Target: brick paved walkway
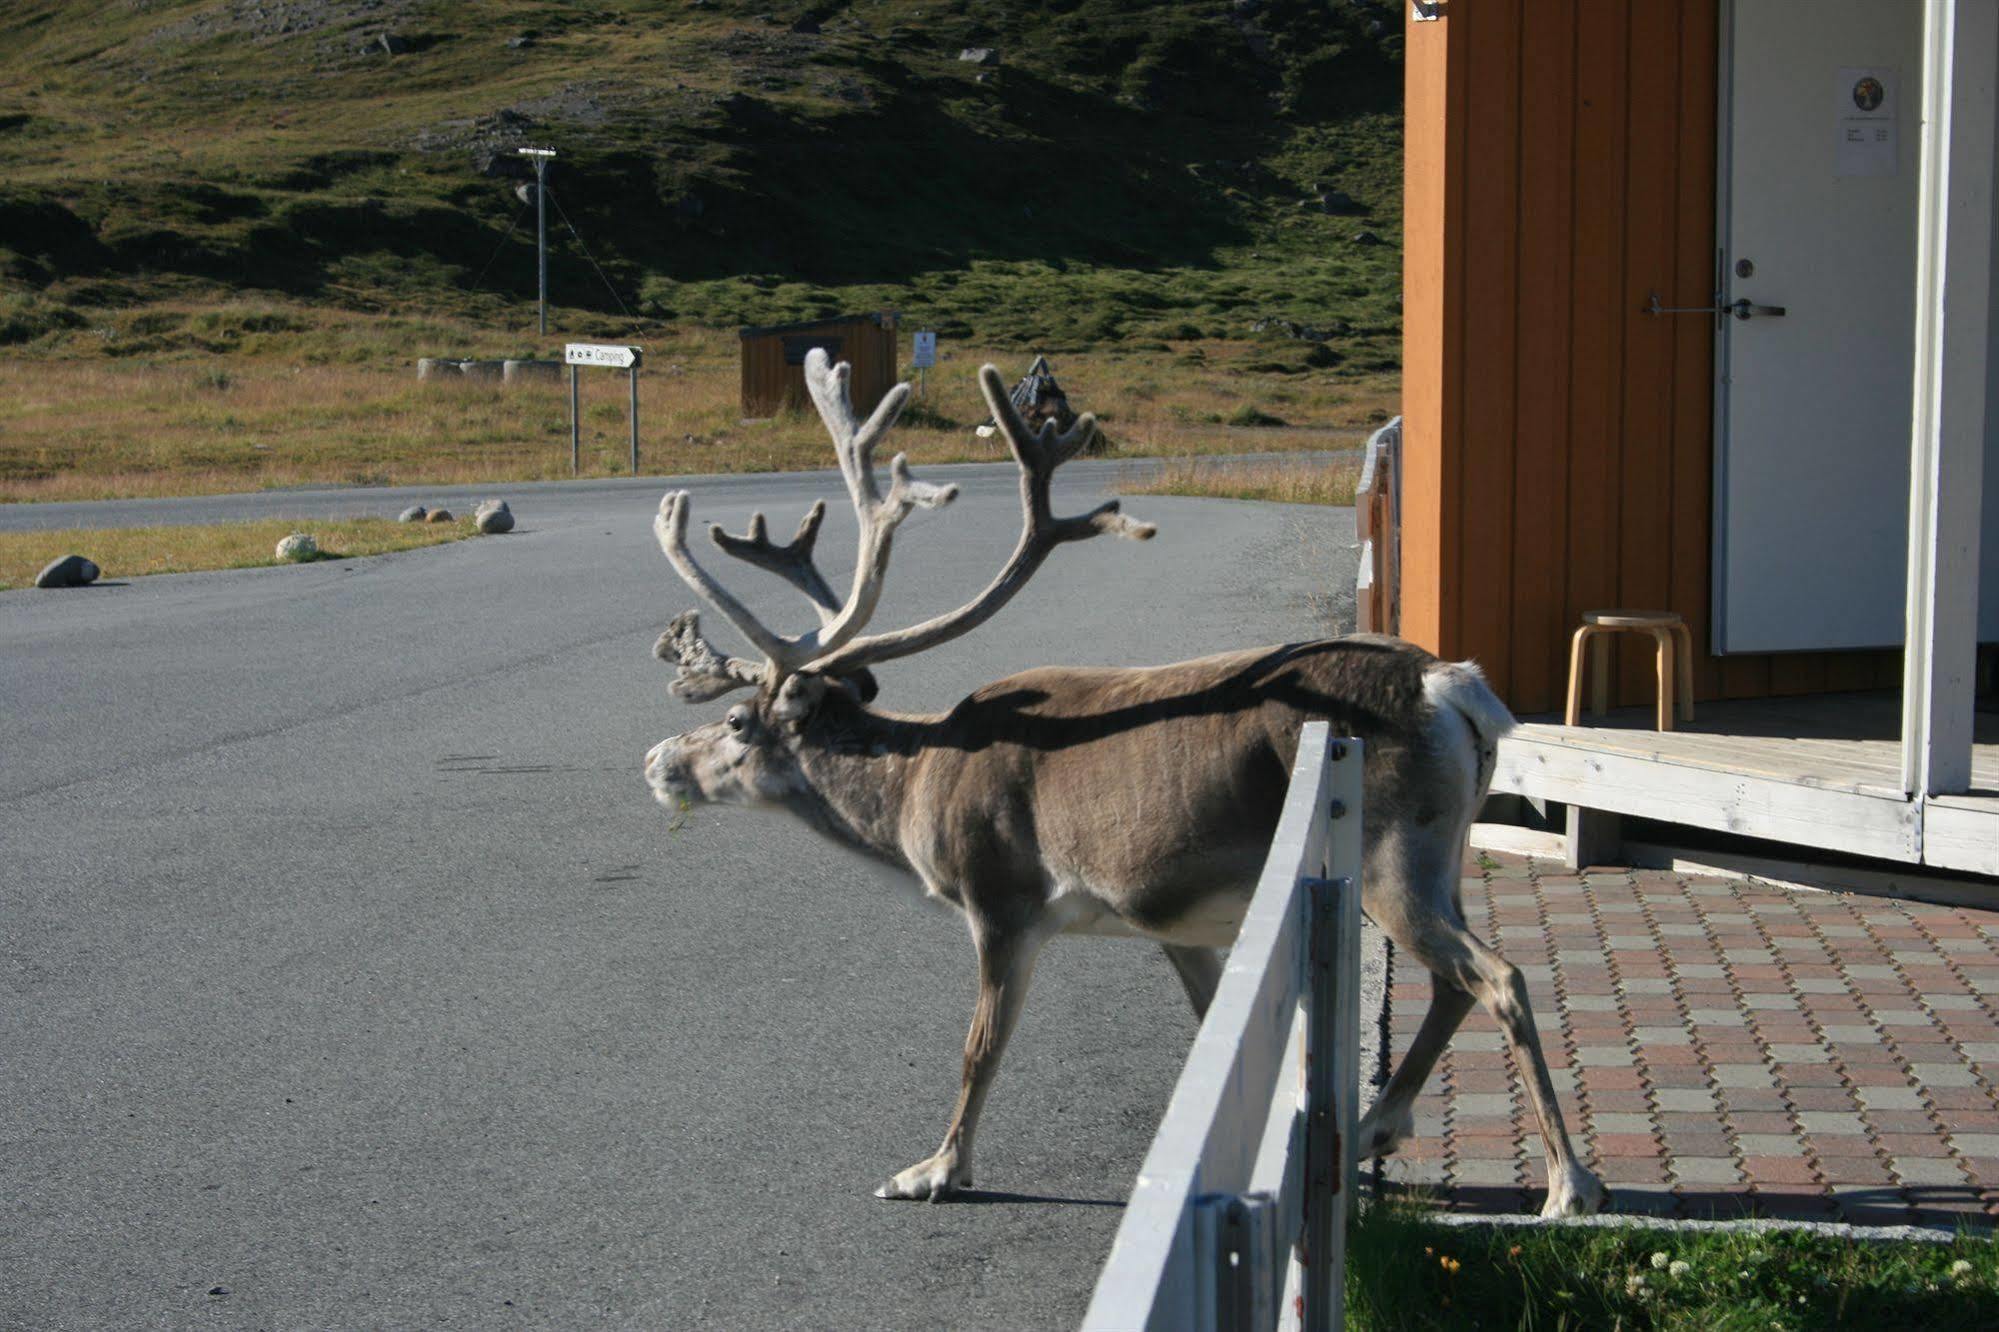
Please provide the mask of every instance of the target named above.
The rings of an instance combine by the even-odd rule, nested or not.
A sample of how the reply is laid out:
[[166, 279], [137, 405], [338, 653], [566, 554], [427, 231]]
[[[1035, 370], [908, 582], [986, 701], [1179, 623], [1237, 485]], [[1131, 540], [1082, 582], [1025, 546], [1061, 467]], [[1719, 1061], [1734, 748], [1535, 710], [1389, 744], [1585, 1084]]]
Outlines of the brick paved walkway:
[[[1547, 862], [1491, 854], [1466, 868], [1465, 905], [1470, 924], [1526, 973], [1543, 1042], [1578, 1149], [1602, 1171], [1620, 1211], [1691, 1217], [1753, 1215], [1877, 1224], [1984, 1222], [1999, 1215], [1999, 913], [1828, 893], [1809, 893], [1653, 871], [1594, 870], [1572, 875]], [[1478, 1009], [1452, 1044], [1417, 1105], [1417, 1137], [1385, 1164], [1385, 1179], [1430, 1192], [1443, 1207], [1476, 1213], [1538, 1210], [1545, 1179], [1540, 1142], [1495, 1024]], [[1427, 974], [1398, 952], [1393, 979], [1393, 1050], [1406, 1050], [1430, 996]]]

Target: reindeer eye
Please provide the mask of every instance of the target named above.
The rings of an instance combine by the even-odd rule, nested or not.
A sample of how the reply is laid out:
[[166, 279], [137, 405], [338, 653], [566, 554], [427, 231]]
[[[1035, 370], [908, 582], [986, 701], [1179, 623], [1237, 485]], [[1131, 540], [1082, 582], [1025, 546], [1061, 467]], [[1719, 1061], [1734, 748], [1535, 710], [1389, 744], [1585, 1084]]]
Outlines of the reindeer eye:
[[741, 710], [732, 710], [725, 716], [725, 723], [732, 732], [739, 733], [745, 728], [745, 718]]

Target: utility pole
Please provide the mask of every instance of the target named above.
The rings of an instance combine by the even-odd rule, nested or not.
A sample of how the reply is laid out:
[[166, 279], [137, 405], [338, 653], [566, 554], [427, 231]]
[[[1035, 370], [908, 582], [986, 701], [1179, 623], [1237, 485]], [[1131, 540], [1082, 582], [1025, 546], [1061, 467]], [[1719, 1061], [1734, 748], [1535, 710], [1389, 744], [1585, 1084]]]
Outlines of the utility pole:
[[545, 172], [548, 162], [556, 156], [555, 150], [543, 148], [519, 148], [518, 154], [532, 159], [536, 176], [537, 241], [538, 267], [538, 299], [539, 303], [538, 330], [539, 336], [547, 333], [547, 262], [546, 255]]

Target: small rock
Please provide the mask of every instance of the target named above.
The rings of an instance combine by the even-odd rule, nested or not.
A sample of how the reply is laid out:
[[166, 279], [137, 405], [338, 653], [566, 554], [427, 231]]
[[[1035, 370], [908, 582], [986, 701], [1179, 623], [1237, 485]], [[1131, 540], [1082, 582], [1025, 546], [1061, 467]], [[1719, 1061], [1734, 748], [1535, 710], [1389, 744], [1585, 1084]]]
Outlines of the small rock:
[[1316, 199], [1322, 212], [1329, 215], [1336, 215], [1358, 213], [1366, 210], [1357, 201], [1343, 191], [1327, 189], [1320, 192]]
[[1000, 64], [1000, 55], [996, 49], [981, 47], [962, 48], [959, 57], [960, 61], [983, 66], [991, 66]]
[[86, 586], [98, 578], [101, 571], [95, 563], [79, 555], [70, 554], [53, 561], [40, 572], [34, 581], [37, 588], [69, 588]]
[[232, 1292], [230, 1288], [222, 1285], [216, 1285], [208, 1290], [208, 1295], [215, 1297], [222, 1297], [230, 1295]]
[[1364, 246], [1381, 245], [1383, 241], [1379, 235], [1371, 231], [1365, 230], [1353, 234], [1352, 241], [1356, 244]]
[[474, 524], [482, 534], [501, 534], [511, 531], [516, 523], [506, 502], [502, 500], [492, 499], [481, 502], [474, 511]]
[[433, 523], [447, 523], [453, 521], [453, 516], [449, 510], [444, 508], [440, 508], [429, 511], [426, 521]]
[[532, 47], [535, 43], [535, 38], [530, 35], [523, 34], [510, 37], [505, 44], [507, 48], [517, 50]]
[[408, 523], [425, 521], [427, 514], [426, 506], [414, 505], [401, 512], [398, 516], [398, 521]]
[[1343, 359], [1341, 355], [1323, 342], [1319, 342], [1311, 345], [1304, 357], [1304, 363], [1309, 367], [1323, 369], [1332, 367], [1341, 363]]
[[275, 550], [275, 558], [282, 562], [308, 562], [317, 558], [319, 553], [316, 541], [311, 535], [304, 533], [292, 533], [281, 539], [277, 544]]

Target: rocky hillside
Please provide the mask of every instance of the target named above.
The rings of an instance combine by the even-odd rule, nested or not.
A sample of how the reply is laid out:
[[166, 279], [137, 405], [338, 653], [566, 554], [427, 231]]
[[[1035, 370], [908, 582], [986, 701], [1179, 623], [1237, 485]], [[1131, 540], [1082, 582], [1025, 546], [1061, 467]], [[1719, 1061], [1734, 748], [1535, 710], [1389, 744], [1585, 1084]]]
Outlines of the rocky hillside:
[[898, 308], [952, 334], [1007, 341], [1243, 336], [1257, 326], [1339, 333], [1376, 360], [1393, 355], [1399, 197], [1400, 11], [1388, 0], [1051, 0], [859, 0], [855, 3], [599, 0], [133, 0], [97, 5], [21, 0], [0, 10], [0, 343], [35, 343], [89, 323], [91, 307], [258, 291], [289, 302], [512, 319], [533, 289], [533, 216], [517, 146], [554, 146], [552, 295], [562, 305], [638, 321], [773, 322], [852, 308]]

